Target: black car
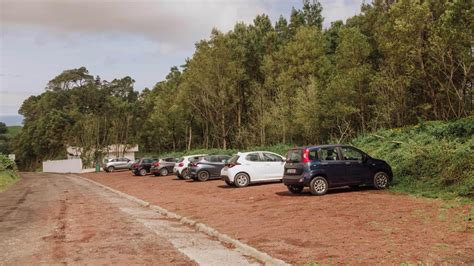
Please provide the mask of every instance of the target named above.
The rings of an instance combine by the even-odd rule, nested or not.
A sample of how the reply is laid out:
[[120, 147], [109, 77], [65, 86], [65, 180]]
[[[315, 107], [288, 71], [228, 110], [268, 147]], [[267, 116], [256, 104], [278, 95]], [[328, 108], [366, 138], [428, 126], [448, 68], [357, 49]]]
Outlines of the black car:
[[288, 152], [284, 170], [283, 183], [287, 186], [289, 191], [293, 193], [301, 193], [304, 187], [309, 187], [310, 191], [313, 195], [322, 195], [326, 193], [329, 188], [345, 186], [356, 187], [363, 185], [368, 185], [373, 186], [378, 189], [386, 189], [393, 178], [392, 169], [385, 161], [373, 158], [360, 150], [354, 147], [346, 145], [322, 145], [320, 146], [311, 146], [292, 149]]
[[151, 165], [159, 159], [149, 158], [143, 158], [138, 161], [138, 162], [133, 164], [131, 169], [134, 174], [137, 175], [144, 176], [149, 173], [150, 173]]
[[206, 181], [211, 178], [220, 178], [221, 171], [225, 164], [231, 157], [227, 155], [210, 155], [202, 158], [201, 160], [193, 162], [189, 164], [190, 174], [191, 178], [198, 181]]

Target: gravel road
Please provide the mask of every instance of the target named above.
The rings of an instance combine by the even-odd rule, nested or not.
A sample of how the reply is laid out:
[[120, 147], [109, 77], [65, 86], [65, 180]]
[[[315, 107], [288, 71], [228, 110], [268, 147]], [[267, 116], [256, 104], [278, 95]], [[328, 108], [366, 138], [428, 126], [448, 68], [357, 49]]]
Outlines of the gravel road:
[[229, 265], [240, 265], [259, 264], [236, 251], [224, 246], [220, 242], [210, 239], [205, 235], [164, 217], [155, 212], [99, 187], [87, 181], [69, 176], [41, 173], [23, 173], [20, 181], [8, 190], [0, 194], [0, 265], [57, 264], [128, 265], [132, 264], [159, 265], [222, 265], [222, 261]]

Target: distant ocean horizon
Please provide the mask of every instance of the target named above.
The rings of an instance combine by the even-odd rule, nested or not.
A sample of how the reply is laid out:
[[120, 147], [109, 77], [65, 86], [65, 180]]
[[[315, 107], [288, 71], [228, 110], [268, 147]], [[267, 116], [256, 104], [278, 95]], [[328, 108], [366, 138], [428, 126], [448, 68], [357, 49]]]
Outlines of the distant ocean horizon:
[[4, 115], [0, 114], [0, 122], [2, 122], [6, 124], [8, 126], [22, 126], [23, 124], [23, 116], [19, 115]]

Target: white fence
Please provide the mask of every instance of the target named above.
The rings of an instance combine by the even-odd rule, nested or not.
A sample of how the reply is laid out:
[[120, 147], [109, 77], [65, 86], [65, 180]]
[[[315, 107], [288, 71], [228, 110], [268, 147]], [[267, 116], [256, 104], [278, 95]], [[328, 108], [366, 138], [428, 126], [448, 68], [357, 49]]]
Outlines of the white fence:
[[43, 164], [43, 172], [56, 173], [82, 173], [82, 160], [80, 159], [69, 159], [67, 160], [54, 160], [44, 161]]

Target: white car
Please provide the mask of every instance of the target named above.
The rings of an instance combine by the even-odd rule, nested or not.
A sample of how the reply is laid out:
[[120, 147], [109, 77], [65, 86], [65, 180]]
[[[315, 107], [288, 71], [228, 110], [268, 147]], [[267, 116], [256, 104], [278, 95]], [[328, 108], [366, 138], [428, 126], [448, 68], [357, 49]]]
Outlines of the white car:
[[275, 153], [264, 151], [254, 151], [252, 152], [238, 153], [232, 157], [221, 171], [221, 175], [222, 177], [228, 185], [234, 185], [237, 187], [243, 187], [247, 186], [251, 183], [257, 182], [274, 181], [281, 181], [284, 173], [285, 158]]
[[181, 157], [175, 164], [173, 171], [178, 177], [178, 178], [187, 180], [191, 178], [190, 174], [189, 163], [200, 160], [201, 159], [205, 156], [207, 156], [207, 154], [201, 154], [197, 155], [193, 155]]

